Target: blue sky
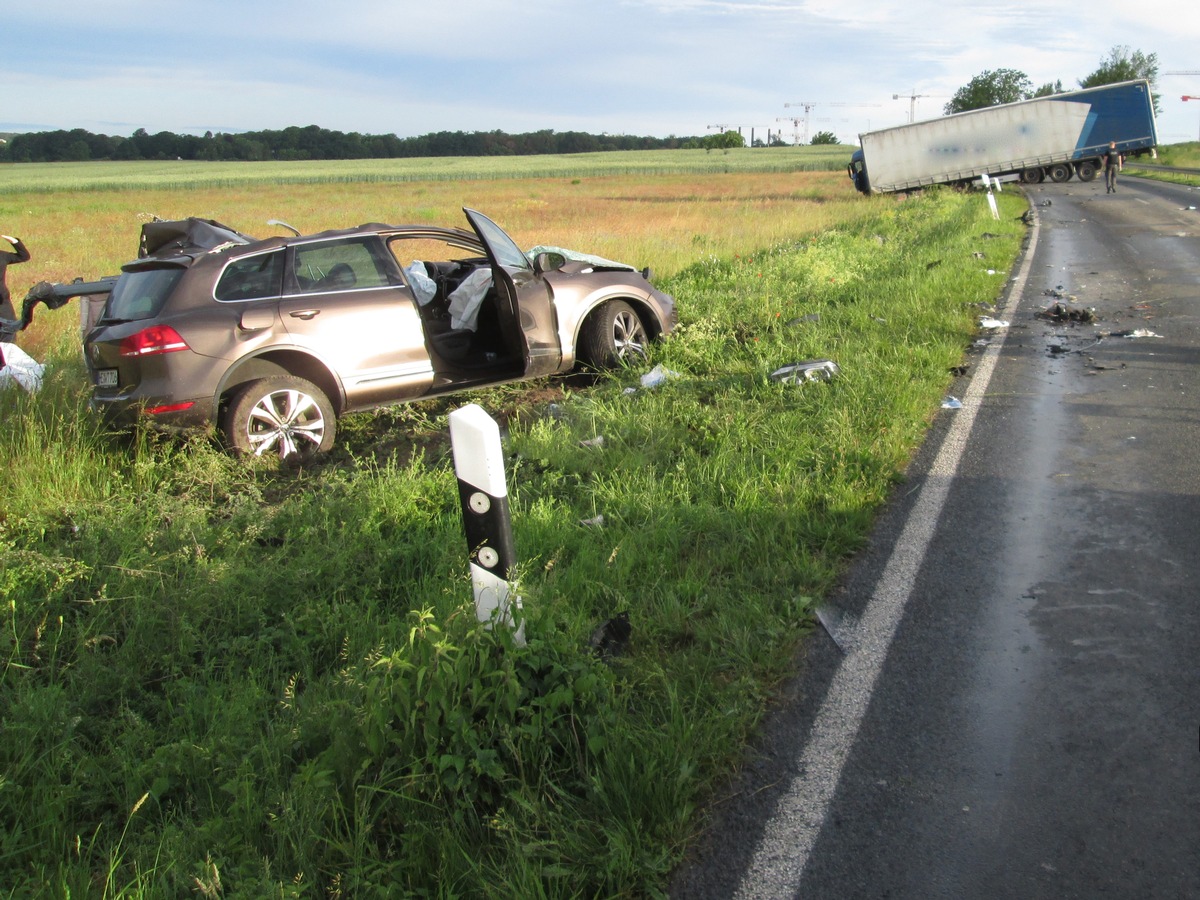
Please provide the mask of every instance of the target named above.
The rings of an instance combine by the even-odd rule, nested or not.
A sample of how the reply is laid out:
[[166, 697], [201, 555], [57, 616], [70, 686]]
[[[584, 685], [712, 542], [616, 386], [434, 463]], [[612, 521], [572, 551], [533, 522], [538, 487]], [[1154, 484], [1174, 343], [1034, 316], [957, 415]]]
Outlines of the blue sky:
[[[214, 0], [183, 6], [134, 0], [36, 0], [7, 8], [0, 33], [0, 132], [80, 128], [99, 133], [127, 135], [138, 129], [198, 134], [315, 125], [330, 129], [411, 136], [440, 130], [578, 131], [667, 136], [704, 134], [730, 124], [758, 137], [780, 130], [788, 141], [807, 128], [831, 131], [850, 144], [861, 131], [907, 122], [915, 93], [917, 119], [935, 117], [952, 94], [986, 69], [1013, 68], [1025, 72], [1036, 86], [1055, 79], [1072, 89], [1117, 45], [1159, 55], [1160, 72], [1200, 69], [1200, 15], [1194, 0], [1160, 0], [1148, 5], [1100, 0], [1078, 3], [935, 0], [502, 0], [240, 0]], [[1200, 76], [1161, 76], [1160, 140], [1165, 143], [1200, 138], [1200, 101], [1181, 102], [1182, 93], [1200, 95]]]

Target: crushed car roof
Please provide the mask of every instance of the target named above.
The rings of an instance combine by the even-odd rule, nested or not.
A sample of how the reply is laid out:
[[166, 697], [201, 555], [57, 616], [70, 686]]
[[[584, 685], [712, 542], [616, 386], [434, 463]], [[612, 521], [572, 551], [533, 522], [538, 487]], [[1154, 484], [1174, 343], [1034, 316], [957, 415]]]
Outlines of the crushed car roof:
[[214, 220], [191, 217], [181, 220], [156, 220], [142, 225], [138, 255], [141, 259], [151, 255], [181, 255], [198, 251], [207, 251], [227, 244], [248, 244], [256, 240]]

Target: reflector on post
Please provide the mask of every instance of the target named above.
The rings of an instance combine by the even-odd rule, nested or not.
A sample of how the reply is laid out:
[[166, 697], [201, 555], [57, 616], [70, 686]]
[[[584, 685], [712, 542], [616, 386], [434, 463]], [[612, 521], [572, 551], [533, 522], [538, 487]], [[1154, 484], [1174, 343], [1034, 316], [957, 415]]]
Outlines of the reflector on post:
[[449, 417], [450, 431], [478, 620], [492, 624], [499, 622], [515, 631], [514, 637], [519, 645], [524, 645], [524, 623], [516, 620], [522, 605], [520, 597], [513, 592], [509, 579], [515, 567], [516, 560], [499, 428], [493, 419], [478, 405], [470, 404], [451, 413]]

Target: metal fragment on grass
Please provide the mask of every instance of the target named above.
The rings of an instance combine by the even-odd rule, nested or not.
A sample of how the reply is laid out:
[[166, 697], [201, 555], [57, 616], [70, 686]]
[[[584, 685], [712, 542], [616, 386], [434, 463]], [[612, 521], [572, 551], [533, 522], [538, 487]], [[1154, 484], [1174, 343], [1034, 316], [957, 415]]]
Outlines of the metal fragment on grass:
[[826, 359], [792, 363], [784, 366], [771, 373], [770, 378], [776, 382], [786, 384], [800, 384], [817, 381], [827, 382], [840, 373], [840, 369], [833, 361]]

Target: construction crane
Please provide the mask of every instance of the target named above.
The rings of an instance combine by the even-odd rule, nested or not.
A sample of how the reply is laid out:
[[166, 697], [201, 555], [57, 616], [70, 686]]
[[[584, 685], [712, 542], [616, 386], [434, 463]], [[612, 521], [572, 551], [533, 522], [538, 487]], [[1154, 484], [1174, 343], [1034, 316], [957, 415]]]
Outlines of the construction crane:
[[830, 122], [835, 120], [827, 117], [812, 118], [807, 120], [803, 117], [777, 117], [775, 121], [784, 122], [791, 122], [793, 125], [793, 143], [797, 146], [801, 144], [800, 129], [800, 122], [806, 122], [806, 129], [809, 122]]
[[[796, 107], [802, 107], [804, 111], [803, 121], [804, 121], [803, 143], [807, 143], [809, 138], [809, 126], [812, 108], [819, 106], [842, 107], [856, 107], [879, 106], [881, 104], [861, 103], [835, 102], [807, 101], [784, 103], [785, 108]], [[797, 144], [801, 143], [798, 134], [795, 140]], [[793, 120], [797, 125], [799, 121]]]
[[941, 98], [945, 95], [917, 94], [914, 90], [908, 94], [893, 93], [893, 100], [906, 99], [910, 100], [909, 124], [915, 122], [915, 116], [916, 100], [924, 98]]

